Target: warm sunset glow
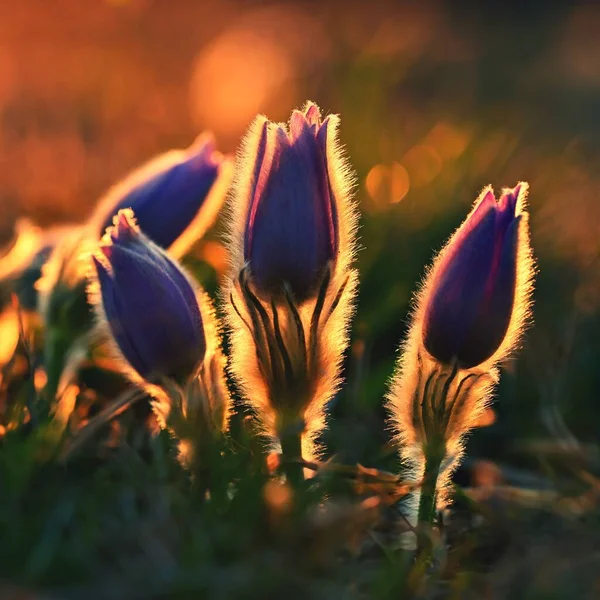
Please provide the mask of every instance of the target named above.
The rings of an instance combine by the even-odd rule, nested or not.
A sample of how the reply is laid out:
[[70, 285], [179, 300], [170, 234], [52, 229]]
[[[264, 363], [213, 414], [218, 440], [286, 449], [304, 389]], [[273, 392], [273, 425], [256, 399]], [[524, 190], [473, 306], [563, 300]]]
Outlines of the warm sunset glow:
[[235, 28], [225, 32], [199, 54], [194, 65], [190, 88], [190, 98], [192, 115], [196, 123], [202, 126], [209, 124], [217, 133], [234, 134], [244, 129], [246, 125], [256, 114], [264, 111], [268, 99], [274, 95], [291, 99], [293, 92], [293, 67], [285, 51], [275, 40], [255, 34], [251, 29]]
[[600, 598], [600, 12], [600, 1], [459, 4], [448, 1], [165, 0], [3, 1], [0, 16], [0, 598], [170, 598], [362, 600]]
[[10, 98], [11, 93], [18, 81], [17, 76], [17, 62], [9, 47], [3, 44], [0, 47], [0, 109], [4, 108], [5, 104]]
[[266, 459], [266, 464], [268, 472], [272, 474], [275, 474], [279, 468], [281, 463], [281, 454], [278, 452], [268, 452]]

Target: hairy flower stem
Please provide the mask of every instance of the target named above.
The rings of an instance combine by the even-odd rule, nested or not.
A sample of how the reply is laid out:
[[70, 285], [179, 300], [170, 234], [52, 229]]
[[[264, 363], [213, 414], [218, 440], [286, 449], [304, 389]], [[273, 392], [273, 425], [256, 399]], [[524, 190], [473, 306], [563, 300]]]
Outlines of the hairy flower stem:
[[301, 440], [305, 425], [303, 421], [290, 424], [282, 428], [280, 439], [282, 454], [282, 469], [286, 476], [286, 478], [291, 486], [296, 489], [301, 487], [304, 482], [303, 466], [301, 461], [302, 457], [302, 447]]
[[418, 525], [419, 529], [418, 540], [418, 546], [419, 554], [430, 551], [431, 546], [431, 541], [429, 535], [429, 531], [434, 524], [436, 513], [437, 487], [438, 479], [441, 465], [445, 455], [445, 445], [442, 439], [427, 443], [425, 450], [425, 465], [422, 483], [420, 490], [420, 495], [418, 511]]

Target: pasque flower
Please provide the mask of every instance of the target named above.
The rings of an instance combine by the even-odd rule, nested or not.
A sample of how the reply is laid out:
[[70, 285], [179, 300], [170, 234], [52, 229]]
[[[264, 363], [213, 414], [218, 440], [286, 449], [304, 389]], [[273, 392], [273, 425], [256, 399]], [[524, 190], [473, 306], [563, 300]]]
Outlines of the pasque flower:
[[289, 130], [264, 120], [259, 124], [257, 152], [254, 158], [253, 179], [249, 192], [249, 201], [244, 239], [244, 257], [250, 267], [250, 272], [258, 290], [264, 294], [281, 292], [286, 283], [296, 298], [302, 302], [315, 291], [329, 262], [336, 258], [338, 250], [338, 219], [337, 208], [330, 187], [327, 159], [327, 141], [332, 132], [332, 124], [329, 119], [322, 123], [317, 105], [309, 104], [304, 112], [295, 111], [290, 119]]
[[464, 436], [474, 427], [489, 404], [499, 374], [498, 367], [515, 349], [529, 320], [534, 271], [525, 204], [528, 184], [521, 182], [513, 189], [505, 189], [497, 202], [490, 186], [484, 189], [467, 218], [435, 259], [417, 296], [410, 329], [388, 396], [390, 418], [397, 433], [400, 454], [416, 482], [423, 481], [417, 512], [419, 520], [431, 523], [436, 507], [446, 503], [449, 478], [462, 457]]
[[[120, 209], [130, 208], [134, 211], [138, 225], [147, 237], [162, 248], [174, 250], [173, 245], [186, 233], [187, 242], [184, 246], [181, 242], [177, 245], [183, 250], [202, 236], [205, 231], [213, 222], [223, 201], [231, 176], [230, 160], [215, 149], [215, 142], [211, 134], [202, 134], [187, 150], [172, 150], [154, 158], [131, 173], [123, 180], [112, 188], [100, 202], [91, 219], [92, 225], [100, 236]], [[181, 255], [180, 251], [173, 254]]]
[[133, 220], [133, 213], [123, 209], [115, 219], [115, 224], [109, 230], [93, 257], [98, 279], [104, 314], [114, 340], [126, 360], [143, 379], [153, 382], [168, 378], [183, 384], [196, 373], [206, 350], [206, 344], [202, 319], [198, 302], [191, 282], [174, 261], [143, 237]]
[[205, 384], [201, 391], [215, 406], [222, 405], [227, 396], [223, 380], [222, 363], [212, 308], [207, 297], [175, 261], [143, 234], [135, 222], [131, 209], [122, 209], [114, 219], [114, 225], [109, 228], [92, 255], [93, 268], [90, 277], [89, 295], [103, 326], [107, 328], [115, 350], [124, 360], [134, 381], [157, 386], [167, 392], [175, 388], [184, 389], [184, 397], [190, 389], [196, 389], [198, 384], [190, 385], [199, 379]]
[[182, 257], [214, 221], [223, 203], [232, 175], [231, 161], [216, 151], [211, 134], [202, 134], [187, 150], [172, 150], [151, 160], [109, 190], [87, 222], [79, 226], [55, 247], [43, 270], [39, 285], [39, 307], [47, 329], [45, 357], [48, 373], [47, 393], [51, 398], [57, 393], [59, 379], [75, 341], [78, 346], [85, 345], [92, 324], [91, 313], [85, 298], [85, 263], [78, 258], [88, 253], [88, 247], [97, 242], [120, 209], [131, 208], [135, 211], [140, 227], [148, 238], [177, 258]]
[[517, 275], [518, 243], [519, 230], [523, 215], [517, 213], [517, 199], [524, 184], [519, 184], [512, 190], [506, 191], [497, 203], [491, 189], [487, 189], [473, 212], [452, 238], [441, 256], [430, 285], [431, 291], [427, 298], [423, 319], [423, 342], [426, 350], [439, 361], [448, 364], [455, 358], [462, 368], [471, 368], [488, 360], [498, 349], [506, 336], [515, 304]]
[[314, 439], [325, 424], [325, 406], [339, 385], [340, 362], [348, 340], [348, 330], [357, 280], [356, 273], [351, 267], [355, 252], [356, 209], [351, 197], [352, 175], [342, 155], [337, 139], [338, 117], [331, 115], [322, 120], [319, 108], [309, 101], [304, 108], [293, 112], [288, 127], [258, 117], [248, 132], [237, 164], [236, 183], [233, 196], [229, 248], [232, 259], [231, 283], [227, 297], [232, 338], [232, 370], [250, 405], [254, 408], [263, 431], [283, 447], [284, 454], [298, 455], [299, 449], [289, 448], [288, 439], [301, 436], [304, 455], [308, 457], [314, 452]]

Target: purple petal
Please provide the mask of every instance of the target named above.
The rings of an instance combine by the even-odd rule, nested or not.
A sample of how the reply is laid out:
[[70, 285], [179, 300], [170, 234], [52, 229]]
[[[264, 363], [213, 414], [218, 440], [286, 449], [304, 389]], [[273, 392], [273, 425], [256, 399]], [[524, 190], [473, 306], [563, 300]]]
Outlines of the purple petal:
[[286, 282], [300, 301], [313, 292], [326, 265], [335, 257], [337, 250], [337, 213], [328, 175], [326, 151], [328, 127], [320, 127], [320, 114], [317, 106], [309, 103], [304, 111], [294, 111], [290, 119], [289, 134], [280, 126], [264, 122], [255, 162], [255, 177], [248, 214], [244, 245], [244, 256], [249, 263], [257, 288], [264, 293], [279, 293]]
[[425, 311], [423, 327], [423, 338], [425, 346], [432, 356], [445, 364], [456, 358], [462, 367], [471, 368], [488, 360], [500, 346], [506, 334], [512, 314], [515, 294], [517, 241], [520, 217], [515, 217], [516, 202], [520, 189], [518, 185], [514, 190], [503, 195], [497, 205], [491, 191], [487, 192], [473, 213], [455, 234], [436, 270], [436, 278], [431, 284], [431, 291]]
[[280, 290], [284, 282], [288, 282], [297, 298], [302, 299], [314, 289], [317, 280], [326, 264], [334, 256], [330, 233], [331, 205], [323, 158], [315, 138], [300, 112], [296, 136], [292, 146], [279, 138], [276, 150], [271, 153], [273, 160], [262, 187], [257, 186], [255, 199], [249, 221], [246, 252], [255, 281], [260, 289], [273, 291]]
[[330, 134], [331, 121], [328, 116], [319, 129], [317, 135], [317, 141], [320, 151], [323, 163], [323, 179], [326, 180], [326, 189], [323, 193], [323, 209], [326, 216], [328, 232], [331, 246], [332, 256], [336, 255], [339, 242], [339, 228], [337, 207], [334, 201], [335, 196], [331, 187], [331, 182], [329, 176], [329, 168], [327, 156], [327, 147]]
[[258, 202], [263, 192], [268, 174], [273, 160], [274, 148], [273, 141], [268, 147], [269, 131], [269, 122], [265, 119], [260, 130], [259, 141], [254, 161], [253, 178], [246, 226], [244, 244], [246, 261], [251, 248], [254, 228], [254, 224]]
[[433, 290], [426, 309], [423, 327], [424, 343], [427, 351], [442, 362], [449, 363], [455, 355], [459, 359], [465, 338], [484, 295], [494, 254], [495, 218], [495, 211], [486, 211], [477, 228], [464, 235], [459, 229], [456, 240], [451, 247], [452, 253], [449, 259], [445, 261], [437, 280], [432, 285]]
[[312, 102], [308, 102], [304, 112], [306, 120], [310, 125], [313, 125], [318, 127], [321, 121], [321, 116], [319, 108], [316, 104]]
[[488, 281], [492, 282], [481, 301], [461, 348], [461, 363], [467, 368], [482, 363], [493, 355], [503, 341], [509, 326], [513, 308], [515, 294], [516, 272], [516, 256], [520, 219], [518, 216], [511, 224], [504, 240], [498, 265]]
[[104, 222], [103, 229], [111, 224], [113, 215], [123, 208], [132, 208], [136, 215], [139, 226], [146, 235], [159, 246], [167, 249], [182, 234], [194, 219], [201, 207], [218, 175], [220, 161], [212, 151], [213, 144], [209, 142], [195, 149], [191, 148], [184, 160], [153, 175], [130, 190], [114, 206]]
[[137, 231], [130, 218], [125, 213], [120, 213], [115, 226], [110, 232], [111, 243], [103, 243], [99, 249], [111, 266], [109, 270], [99, 258], [94, 257], [104, 310], [114, 338], [122, 353], [136, 371], [147, 380], [152, 381], [162, 376], [181, 382], [192, 376], [205, 354], [206, 344], [200, 311], [194, 290], [181, 270], [168, 256], [147, 242]]

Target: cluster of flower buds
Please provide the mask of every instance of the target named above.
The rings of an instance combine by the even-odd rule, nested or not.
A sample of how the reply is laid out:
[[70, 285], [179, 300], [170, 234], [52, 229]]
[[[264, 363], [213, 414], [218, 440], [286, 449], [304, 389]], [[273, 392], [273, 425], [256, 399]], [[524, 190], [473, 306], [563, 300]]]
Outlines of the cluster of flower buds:
[[88, 221], [82, 225], [72, 227], [55, 246], [42, 271], [42, 276], [37, 285], [39, 292], [38, 304], [46, 329], [45, 361], [48, 372], [47, 394], [53, 398], [59, 388], [60, 375], [71, 353], [80, 345], [87, 346], [93, 323], [92, 314], [85, 295], [87, 262], [81, 258], [89, 253], [119, 211], [124, 208], [132, 209], [141, 228], [149, 239], [180, 259], [204, 233], [214, 221], [225, 199], [232, 175], [231, 160], [216, 151], [212, 136], [204, 133], [187, 150], [172, 150], [153, 159], [132, 173], [108, 192]]
[[[353, 177], [338, 142], [339, 117], [322, 118], [319, 108], [309, 101], [302, 110], [294, 110], [288, 124], [277, 124], [260, 115], [249, 129], [240, 153], [230, 203], [227, 247], [231, 268], [222, 295], [230, 336], [229, 369], [245, 402], [254, 412], [261, 432], [283, 453], [288, 478], [300, 481], [303, 476], [301, 458], [311, 459], [319, 450], [318, 437], [325, 425], [327, 404], [339, 388], [341, 363], [347, 345], [358, 280], [355, 268], [357, 210], [351, 196]], [[87, 224], [68, 230], [54, 250], [43, 275], [41, 304], [50, 345], [45, 368], [59, 371], [69, 341], [91, 330], [90, 311], [83, 289], [85, 285], [102, 332], [122, 361], [123, 372], [149, 392], [162, 425], [172, 430], [182, 443], [221, 435], [226, 430], [231, 402], [225, 381], [218, 323], [209, 298], [177, 261], [202, 236], [222, 206], [231, 177], [230, 161], [215, 151], [213, 139], [204, 135], [186, 151], [173, 151], [151, 161], [108, 192]], [[387, 399], [400, 453], [420, 491], [414, 497], [419, 521], [432, 523], [436, 509], [446, 503], [448, 481], [463, 452], [464, 436], [473, 428], [490, 401], [500, 365], [515, 349], [529, 320], [533, 273], [526, 207], [527, 184], [520, 183], [496, 199], [491, 188], [484, 189], [470, 214], [436, 257], [417, 296], [410, 329]]]

